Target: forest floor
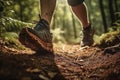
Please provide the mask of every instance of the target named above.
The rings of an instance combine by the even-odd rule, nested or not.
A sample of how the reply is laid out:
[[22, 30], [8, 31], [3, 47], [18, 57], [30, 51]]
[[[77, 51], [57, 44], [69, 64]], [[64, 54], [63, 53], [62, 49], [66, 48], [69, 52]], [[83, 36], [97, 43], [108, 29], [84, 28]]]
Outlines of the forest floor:
[[54, 44], [54, 53], [36, 52], [29, 50], [31, 49], [22, 50], [18, 50], [13, 48], [9, 48], [6, 46], [4, 46], [0, 45], [0, 80], [120, 80], [120, 51], [116, 52], [113, 54], [108, 54], [103, 52], [103, 50], [97, 47], [87, 47], [82, 49], [81, 50], [79, 45], [67, 45], [63, 44], [63, 45]]

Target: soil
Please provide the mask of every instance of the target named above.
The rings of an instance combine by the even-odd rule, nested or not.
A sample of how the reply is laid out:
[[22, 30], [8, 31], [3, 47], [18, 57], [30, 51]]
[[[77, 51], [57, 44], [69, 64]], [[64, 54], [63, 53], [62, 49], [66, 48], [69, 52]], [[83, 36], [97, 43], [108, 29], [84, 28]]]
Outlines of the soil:
[[62, 45], [54, 44], [54, 53], [42, 52], [35, 52], [29, 49], [21, 50], [16, 49], [5, 46], [0, 45], [0, 80], [120, 80], [120, 51], [115, 52], [111, 54], [107, 53], [104, 53], [104, 50], [97, 47], [87, 47], [82, 49], [81, 50], [79, 45]]

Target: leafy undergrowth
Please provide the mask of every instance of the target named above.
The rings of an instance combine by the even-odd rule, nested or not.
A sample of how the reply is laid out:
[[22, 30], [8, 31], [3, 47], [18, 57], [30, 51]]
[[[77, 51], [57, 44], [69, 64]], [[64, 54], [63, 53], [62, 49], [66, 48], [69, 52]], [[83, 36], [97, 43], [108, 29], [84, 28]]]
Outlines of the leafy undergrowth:
[[79, 45], [62, 45], [54, 44], [54, 53], [38, 52], [31, 51], [30, 49], [22, 50], [18, 50], [13, 48], [9, 48], [6, 46], [0, 45], [0, 80], [120, 80], [120, 51], [118, 51], [113, 54], [109, 54], [105, 53], [103, 55], [103, 51], [99, 48], [95, 47], [87, 47], [82, 49], [81, 50]]
[[120, 43], [120, 30], [118, 31], [114, 31], [106, 33], [101, 35], [99, 39], [100, 40], [98, 45], [101, 47], [104, 47], [102, 48], [113, 46]]

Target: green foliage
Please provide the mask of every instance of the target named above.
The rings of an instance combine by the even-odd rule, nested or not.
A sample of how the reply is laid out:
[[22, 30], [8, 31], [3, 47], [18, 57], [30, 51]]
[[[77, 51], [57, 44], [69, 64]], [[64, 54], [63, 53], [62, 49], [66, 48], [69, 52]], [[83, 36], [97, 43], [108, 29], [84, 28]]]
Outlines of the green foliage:
[[15, 11], [12, 10], [13, 0], [0, 0], [0, 17], [7, 16], [12, 16], [12, 13]]
[[0, 26], [1, 27], [0, 30], [1, 33], [6, 32], [13, 32], [11, 31], [16, 32], [20, 31], [21, 28], [28, 26], [29, 27], [33, 25], [31, 23], [27, 23], [14, 19], [13, 19], [9, 17], [3, 17], [5, 18], [1, 18], [0, 21], [1, 25]]
[[24, 49], [24, 48], [20, 43], [18, 40], [18, 34], [17, 34], [20, 30], [22, 28], [28, 26], [26, 27], [30, 27], [33, 25], [30, 23], [22, 22], [22, 21], [15, 19], [14, 19], [10, 17], [14, 17], [17, 15], [14, 14], [13, 5], [14, 5], [13, 2], [14, 4], [13, 0], [0, 0], [0, 39], [3, 39], [2, 43], [1, 41], [0, 44], [3, 43], [5, 43], [2, 45], [5, 45], [9, 47], [19, 48], [20, 49]]
[[[37, 20], [39, 19], [38, 14], [40, 13], [39, 6], [39, 0], [0, 0], [0, 33], [9, 32], [14, 32], [19, 33], [17, 32], [21, 30], [20, 29], [24, 27], [29, 26], [31, 27], [33, 25], [30, 23], [24, 23], [27, 22], [32, 22], [33, 20]], [[51, 24], [51, 28], [53, 33], [53, 38], [54, 42], [62, 42], [66, 43], [66, 42], [70, 43], [79, 42], [80, 38], [80, 34], [79, 34], [82, 28], [79, 21], [76, 17], [77, 16], [72, 17], [72, 13], [71, 9], [66, 0], [58, 0], [57, 3], [53, 18], [53, 20]], [[104, 30], [103, 29], [103, 24], [100, 12], [99, 4], [99, 0], [87, 0], [85, 1], [88, 7], [88, 9], [90, 21], [92, 24], [92, 28], [93, 26], [96, 31], [95, 31], [97, 35], [94, 37], [98, 39], [99, 36], [97, 36], [102, 34]], [[111, 22], [109, 13], [108, 2], [107, 0], [104, 0], [104, 8], [106, 15], [107, 25], [110, 25], [110, 21]], [[116, 21], [112, 27], [112, 28], [109, 29], [109, 32], [118, 31], [120, 30], [120, 29], [118, 30], [120, 23], [120, 21]], [[73, 21], [74, 20], [75, 20], [76, 32], [77, 38], [74, 38]], [[115, 13], [116, 16], [120, 16], [120, 13], [118, 12]], [[97, 39], [96, 41], [98, 41]], [[102, 42], [102, 39], [101, 40]]]
[[22, 28], [28, 26], [29, 27], [33, 25], [31, 23], [27, 23], [14, 19], [13, 19], [9, 17], [3, 17], [5, 18], [1, 18], [0, 21], [1, 25], [0, 26], [0, 34], [1, 32], [0, 36], [3, 40], [4, 38], [5, 45], [9, 47], [13, 47], [19, 49], [24, 49], [26, 48], [22, 46], [18, 40], [18, 34], [17, 34], [20, 30]]
[[56, 29], [52, 30], [51, 31], [53, 35], [53, 41], [56, 43], [66, 43], [65, 38], [64, 39], [62, 35], [64, 34], [64, 30], [63, 32], [60, 28], [54, 28]]
[[118, 19], [113, 25], [112, 28], [109, 28], [109, 32], [107, 33], [102, 34], [99, 39], [99, 42], [98, 43], [100, 47], [104, 47], [113, 46], [120, 43], [120, 23]]
[[[61, 42], [67, 43], [65, 42], [69, 43], [73, 43], [74, 42], [75, 43], [79, 41], [74, 38], [74, 32], [73, 28], [74, 24], [73, 26], [73, 19], [75, 21], [76, 33], [77, 37], [80, 36], [79, 33], [81, 29], [81, 27], [80, 23], [76, 17], [77, 16], [72, 16], [72, 12], [71, 9], [67, 3], [67, 1], [63, 0], [58, 0], [55, 12], [53, 18], [52, 25], [51, 23], [51, 28], [53, 28], [53, 30], [60, 28], [60, 30], [64, 31], [65, 32], [61, 35], [59, 36], [63, 38], [65, 39], [63, 40], [66, 40]], [[59, 42], [59, 41], [60, 40], [61, 41], [60, 39], [57, 39], [55, 40], [55, 42]], [[58, 37], [57, 35], [56, 37]], [[56, 41], [57, 40], [58, 40], [58, 41]]]
[[[95, 30], [95, 32], [97, 35], [101, 35], [102, 34], [104, 30], [103, 29], [103, 24], [100, 10], [99, 5], [99, 0], [85, 0], [86, 4], [87, 4], [88, 10], [90, 21], [92, 25], [92, 26]], [[103, 1], [106, 2], [106, 0]], [[109, 21], [109, 20], [108, 19], [108, 21]]]
[[21, 44], [18, 40], [18, 34], [14, 32], [4, 32], [6, 33], [2, 33], [0, 36], [3, 40], [4, 38], [4, 44], [2, 45], [5, 45], [9, 47], [13, 47], [17, 49], [25, 49], [25, 47], [21, 45]]
[[113, 46], [119, 43], [120, 43], [120, 32], [116, 31], [112, 32], [109, 32], [105, 34], [102, 34], [100, 37], [100, 46], [103, 47]]
[[14, 0], [14, 2], [13, 9], [15, 13], [15, 17], [14, 15], [13, 18], [23, 21], [28, 22], [32, 22], [34, 20], [39, 20], [39, 16], [38, 15], [40, 14], [39, 5], [39, 1], [41, 0]]
[[118, 18], [118, 20], [114, 22], [112, 27], [108, 29], [110, 30], [108, 31], [120, 31], [120, 20]]

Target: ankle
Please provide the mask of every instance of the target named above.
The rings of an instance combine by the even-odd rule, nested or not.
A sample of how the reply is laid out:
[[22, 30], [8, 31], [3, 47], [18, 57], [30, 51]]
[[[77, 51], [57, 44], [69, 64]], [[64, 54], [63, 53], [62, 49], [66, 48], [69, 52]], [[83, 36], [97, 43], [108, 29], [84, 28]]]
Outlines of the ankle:
[[91, 29], [91, 25], [90, 23], [87, 27], [83, 27], [83, 30]]

